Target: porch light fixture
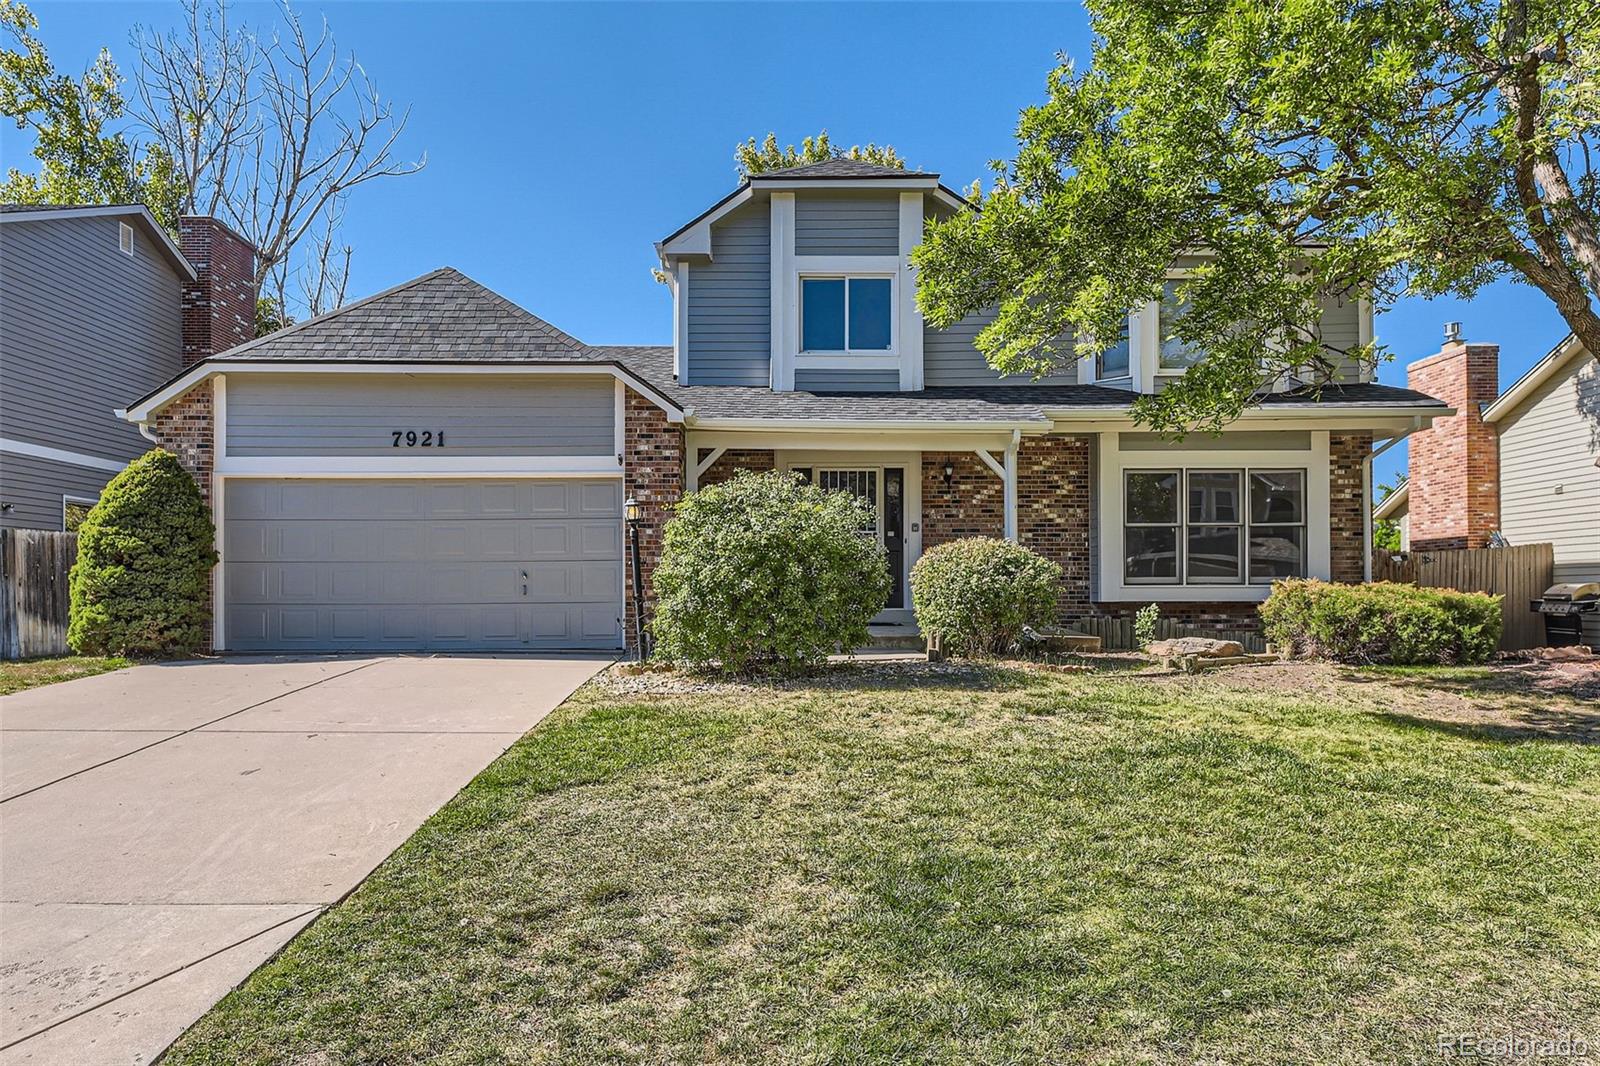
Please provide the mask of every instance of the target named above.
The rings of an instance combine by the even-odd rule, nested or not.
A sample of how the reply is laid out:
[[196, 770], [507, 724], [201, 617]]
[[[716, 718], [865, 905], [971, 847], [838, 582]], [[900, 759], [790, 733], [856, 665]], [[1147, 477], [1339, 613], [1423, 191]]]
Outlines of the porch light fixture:
[[629, 532], [633, 603], [635, 615], [634, 621], [636, 654], [641, 661], [647, 656], [642, 625], [643, 609], [642, 578], [640, 564], [639, 522], [641, 515], [641, 504], [631, 496], [624, 501], [624, 519]]
[[947, 462], [943, 468], [944, 489], [947, 495], [950, 493], [952, 487], [953, 475], [954, 470], [953, 465]]

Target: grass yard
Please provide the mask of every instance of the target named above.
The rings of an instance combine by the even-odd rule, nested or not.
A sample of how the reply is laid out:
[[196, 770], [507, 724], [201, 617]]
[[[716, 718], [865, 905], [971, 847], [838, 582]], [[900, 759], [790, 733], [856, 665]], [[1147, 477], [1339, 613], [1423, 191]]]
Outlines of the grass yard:
[[118, 657], [64, 656], [29, 660], [0, 662], [0, 695], [5, 695], [31, 688], [108, 672], [132, 665], [130, 660]]
[[1600, 1046], [1600, 754], [1591, 730], [1600, 708], [1569, 697], [1506, 688], [1490, 672], [1349, 672], [1288, 663], [1195, 677], [876, 666], [838, 669], [813, 685], [674, 693], [653, 675], [592, 683], [479, 777], [360, 887], [186, 1033], [169, 1063], [827, 1062], [1396, 1063], [1436, 1060], [1438, 1033], [1580, 1035]]

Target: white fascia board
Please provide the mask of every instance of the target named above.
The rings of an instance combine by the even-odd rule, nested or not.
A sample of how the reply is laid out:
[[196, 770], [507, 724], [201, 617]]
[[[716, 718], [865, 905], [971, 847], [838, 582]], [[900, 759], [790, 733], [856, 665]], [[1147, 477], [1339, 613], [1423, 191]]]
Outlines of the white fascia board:
[[1401, 485], [1381, 502], [1373, 508], [1372, 515], [1375, 519], [1383, 520], [1393, 517], [1395, 513], [1408, 506], [1409, 492], [1409, 481]]
[[282, 478], [383, 477], [466, 477], [501, 476], [576, 477], [621, 476], [623, 466], [612, 456], [441, 456], [424, 459], [409, 455], [395, 456], [269, 456], [233, 457], [217, 461], [215, 472], [218, 476]]
[[682, 422], [687, 413], [671, 402], [653, 385], [616, 364], [572, 362], [534, 364], [446, 363], [433, 364], [412, 362], [385, 363], [332, 360], [312, 362], [281, 360], [200, 362], [133, 407], [115, 410], [114, 414], [125, 421], [143, 423], [162, 408], [207, 378], [223, 374], [324, 374], [353, 376], [372, 374], [412, 376], [421, 375], [577, 376], [611, 377], [622, 382], [648, 398], [667, 414], [669, 422]]
[[8, 453], [113, 473], [122, 471], [128, 465], [124, 461], [17, 440], [0, 438], [0, 452]]
[[711, 226], [730, 213], [749, 202], [755, 195], [752, 186], [746, 186], [706, 213], [681, 232], [657, 245], [658, 253], [664, 263], [676, 257], [689, 255], [711, 257]]
[[687, 453], [692, 455], [705, 448], [754, 448], [779, 450], [792, 453], [847, 453], [859, 456], [906, 452], [967, 452], [984, 449], [999, 453], [1010, 447], [1016, 436], [1016, 430], [957, 433], [936, 430], [906, 431], [863, 430], [821, 434], [800, 429], [747, 430], [694, 430], [688, 436]]
[[798, 418], [713, 418], [694, 416], [685, 421], [695, 430], [789, 430], [819, 434], [862, 431], [931, 430], [975, 434], [1018, 431], [1033, 434], [1047, 433], [1051, 427], [1049, 422], [1025, 420], [1009, 421], [987, 421], [936, 419], [899, 419], [895, 420], [851, 419], [810, 420]]
[[836, 190], [841, 189], [893, 189], [938, 189], [938, 179], [933, 177], [875, 178], [764, 178], [758, 175], [751, 179], [751, 186], [772, 190], [796, 191], [810, 189]]
[[[1244, 412], [1230, 425], [1274, 423], [1291, 423], [1307, 428], [1321, 428], [1312, 423], [1334, 420], [1346, 428], [1388, 428], [1392, 426], [1424, 428], [1432, 419], [1447, 417], [1457, 413], [1450, 408], [1403, 406], [1384, 407], [1350, 404], [1336, 405], [1330, 404], [1299, 410], [1250, 409]], [[1116, 424], [1121, 428], [1134, 428], [1137, 422], [1130, 408], [1085, 405], [1044, 408], [1044, 414], [1055, 422]]]
[[137, 216], [141, 221], [149, 236], [154, 236], [175, 267], [191, 281], [196, 280], [198, 275], [194, 267], [183, 255], [175, 242], [143, 204], [66, 207], [48, 210], [11, 212], [0, 212], [0, 223], [17, 223], [63, 219], [115, 216]]
[[1511, 387], [1484, 410], [1482, 417], [1485, 422], [1496, 423], [1511, 413], [1530, 395], [1566, 366], [1569, 361], [1586, 352], [1584, 345], [1572, 333], [1521, 377]]

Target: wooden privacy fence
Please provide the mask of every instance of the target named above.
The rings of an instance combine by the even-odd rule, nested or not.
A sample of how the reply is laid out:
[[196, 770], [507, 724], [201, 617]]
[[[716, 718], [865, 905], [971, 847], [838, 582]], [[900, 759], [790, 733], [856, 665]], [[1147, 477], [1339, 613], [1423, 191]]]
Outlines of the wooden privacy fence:
[[77, 534], [38, 530], [0, 529], [0, 659], [6, 660], [68, 654], [66, 638], [69, 613], [69, 573], [77, 554]]
[[1542, 617], [1529, 609], [1529, 600], [1540, 598], [1553, 581], [1553, 547], [1549, 542], [1505, 548], [1462, 549], [1411, 552], [1407, 554], [1374, 553], [1372, 580], [1412, 583], [1420, 586], [1502, 594], [1504, 628], [1500, 646], [1501, 650], [1517, 650], [1545, 645], [1546, 639]]
[[[1156, 624], [1156, 639], [1161, 640], [1189, 636], [1197, 636], [1238, 642], [1250, 653], [1264, 653], [1266, 648], [1265, 640], [1259, 632], [1251, 630], [1233, 630], [1182, 623], [1162, 617]], [[1070, 629], [1089, 635], [1100, 637], [1105, 650], [1135, 650], [1138, 646], [1134, 631], [1133, 617], [1114, 618], [1088, 617], [1078, 619], [1070, 623]]]

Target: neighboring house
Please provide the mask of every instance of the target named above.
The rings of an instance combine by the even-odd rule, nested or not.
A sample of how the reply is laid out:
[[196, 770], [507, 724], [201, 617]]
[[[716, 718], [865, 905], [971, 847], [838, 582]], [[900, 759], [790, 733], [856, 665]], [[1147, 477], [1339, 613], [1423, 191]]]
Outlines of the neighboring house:
[[[872, 500], [896, 582], [881, 623], [910, 624], [907, 575], [922, 551], [963, 535], [1011, 536], [1062, 564], [1061, 618], [1130, 613], [1155, 600], [1169, 617], [1206, 624], [1249, 625], [1273, 578], [1300, 574], [1360, 582], [1368, 564], [1368, 460], [1373, 440], [1408, 433], [1449, 409], [1426, 394], [1374, 384], [1354, 361], [1323, 389], [1289, 387], [1266, 398], [1220, 436], [1199, 435], [1176, 447], [1133, 423], [1131, 401], [1191, 366], [1196, 355], [1159, 339], [1172, 303], [1137, 309], [1124, 343], [1095, 362], [1044, 381], [997, 377], [972, 344], [982, 316], [943, 332], [927, 327], [917, 311], [909, 257], [928, 219], [969, 208], [932, 175], [837, 161], [759, 174], [656, 245], [674, 299], [673, 347], [587, 346], [450, 268], [200, 362], [131, 405], [125, 415], [177, 451], [208, 493], [222, 536], [216, 581], [216, 647], [233, 650], [620, 647], [633, 633], [623, 502], [637, 500], [646, 598], [668, 508], [685, 492], [744, 470], [782, 469]], [[1372, 336], [1369, 306], [1330, 297], [1320, 328], [1329, 343], [1354, 345]]]
[[[231, 347], [253, 334], [253, 310], [243, 322], [219, 322], [207, 314], [214, 273], [209, 266], [243, 273], [233, 284], [250, 288], [254, 257], [249, 247], [210, 218], [184, 218], [176, 243], [142, 205], [77, 207], [0, 205], [0, 528], [73, 529], [107, 483], [127, 462], [150, 448], [152, 443], [114, 413], [128, 398], [168, 380], [193, 358]], [[231, 258], [214, 256], [209, 249], [219, 233], [234, 252]]]
[[[1400, 522], [1404, 549], [1482, 548], [1496, 530], [1514, 545], [1550, 542], [1554, 547], [1555, 582], [1600, 582], [1600, 366], [1575, 336], [1568, 336], [1501, 395], [1498, 390], [1498, 346], [1455, 343], [1408, 367], [1408, 384], [1445, 399], [1457, 412], [1410, 439], [1408, 482], [1374, 508], [1374, 518]], [[1600, 648], [1600, 617], [1585, 618], [1586, 640]]]

